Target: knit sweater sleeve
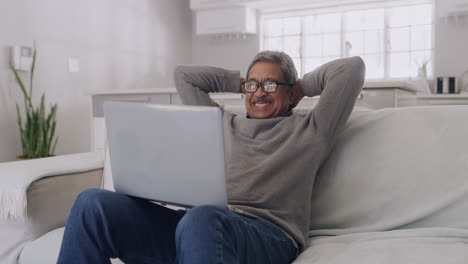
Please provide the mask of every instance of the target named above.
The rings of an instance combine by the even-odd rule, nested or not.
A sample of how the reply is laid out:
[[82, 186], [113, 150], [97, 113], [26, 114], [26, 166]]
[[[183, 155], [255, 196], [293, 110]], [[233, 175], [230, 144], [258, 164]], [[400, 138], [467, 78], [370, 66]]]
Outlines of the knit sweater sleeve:
[[349, 57], [351, 58], [338, 59], [325, 64], [304, 76], [302, 84], [302, 89], [305, 96], [313, 96], [320, 95], [319, 101], [312, 113], [311, 118], [317, 132], [322, 135], [332, 137], [343, 127], [349, 116], [354, 106], [357, 97], [363, 85], [365, 77], [365, 65], [363, 61], [360, 57]]
[[220, 68], [205, 66], [176, 66], [174, 73], [174, 79], [177, 91], [183, 104], [188, 105], [219, 106], [209, 97], [208, 93], [227, 92], [239, 93], [240, 89], [240, 72], [238, 71], [228, 70]]

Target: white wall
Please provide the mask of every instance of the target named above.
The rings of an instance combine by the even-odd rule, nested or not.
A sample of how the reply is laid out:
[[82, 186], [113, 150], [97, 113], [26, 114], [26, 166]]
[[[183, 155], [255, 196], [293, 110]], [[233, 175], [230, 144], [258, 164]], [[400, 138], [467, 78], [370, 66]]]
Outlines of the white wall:
[[[15, 44], [30, 45], [36, 40], [38, 53], [34, 93], [37, 99], [45, 90], [47, 102], [58, 103], [57, 132], [59, 139], [56, 154], [75, 153], [90, 150], [90, 93], [108, 89], [120, 89], [173, 87], [172, 70], [176, 64], [186, 64], [191, 62], [191, 13], [188, 0], [86, 0], [74, 1], [52, 0], [0, 0], [0, 162], [12, 160], [21, 150], [16, 119], [15, 102], [22, 102], [19, 90], [8, 67], [9, 56], [8, 47]], [[80, 73], [69, 73], [67, 64], [70, 57], [79, 59]]]

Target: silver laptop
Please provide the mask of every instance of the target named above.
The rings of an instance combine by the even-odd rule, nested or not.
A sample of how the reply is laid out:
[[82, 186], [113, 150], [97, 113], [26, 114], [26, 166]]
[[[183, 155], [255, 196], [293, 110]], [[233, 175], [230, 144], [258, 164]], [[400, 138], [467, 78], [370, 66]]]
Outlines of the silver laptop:
[[187, 207], [206, 205], [227, 206], [226, 183], [224, 157], [224, 144], [221, 112], [219, 108], [213, 107], [162, 105], [121, 102], [104, 102], [104, 111], [112, 173], [115, 190], [129, 195], [169, 204]]

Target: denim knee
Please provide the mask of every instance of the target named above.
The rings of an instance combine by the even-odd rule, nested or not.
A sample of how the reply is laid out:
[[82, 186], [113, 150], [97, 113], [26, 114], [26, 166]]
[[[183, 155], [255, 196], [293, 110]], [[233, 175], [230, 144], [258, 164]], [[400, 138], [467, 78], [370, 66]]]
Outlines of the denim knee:
[[87, 207], [92, 205], [97, 202], [102, 198], [100, 198], [106, 191], [106, 190], [94, 188], [95, 189], [88, 189], [81, 192], [77, 197], [74, 204], [80, 207]]
[[106, 197], [109, 191], [102, 189], [88, 189], [81, 192], [77, 197], [72, 208], [72, 214], [80, 214], [84, 212], [92, 213], [95, 212], [100, 211], [100, 209], [107, 199]]
[[180, 238], [184, 233], [188, 233], [195, 232], [199, 233], [212, 232], [216, 227], [220, 225], [226, 215], [226, 210], [215, 206], [207, 205], [195, 207], [189, 210], [188, 211], [177, 225], [176, 234], [176, 239]]

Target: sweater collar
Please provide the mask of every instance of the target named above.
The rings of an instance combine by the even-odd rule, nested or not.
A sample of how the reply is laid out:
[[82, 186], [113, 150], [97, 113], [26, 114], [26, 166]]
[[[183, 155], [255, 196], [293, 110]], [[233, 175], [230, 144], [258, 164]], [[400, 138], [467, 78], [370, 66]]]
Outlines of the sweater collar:
[[[290, 106], [287, 111], [275, 117], [272, 118], [284, 117], [288, 117], [292, 115], [293, 113], [292, 109]], [[249, 119], [254, 119], [247, 113], [246, 112], [246, 117]]]

